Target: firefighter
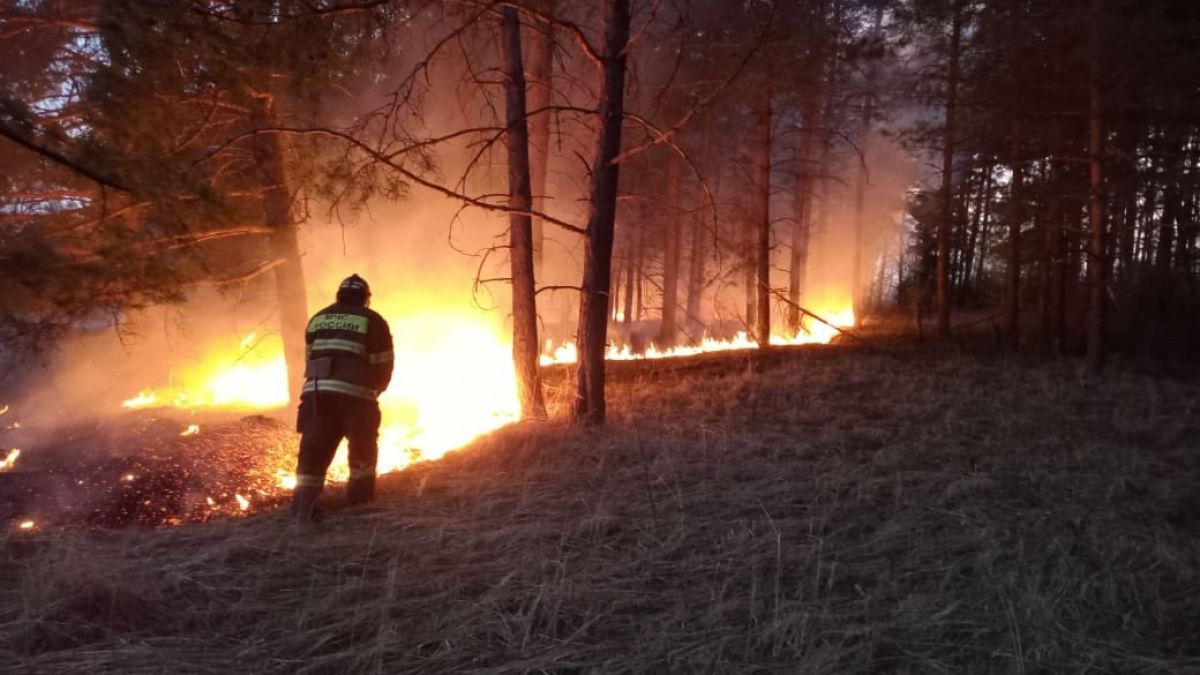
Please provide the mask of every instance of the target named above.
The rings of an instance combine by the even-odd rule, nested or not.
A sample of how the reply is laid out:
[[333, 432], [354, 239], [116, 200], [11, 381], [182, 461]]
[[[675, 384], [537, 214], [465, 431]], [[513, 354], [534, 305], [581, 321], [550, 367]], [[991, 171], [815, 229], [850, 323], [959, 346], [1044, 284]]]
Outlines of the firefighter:
[[319, 311], [308, 322], [306, 337], [306, 369], [296, 429], [302, 434], [291, 511], [292, 516], [301, 520], [311, 519], [325, 480], [327, 470], [342, 439], [348, 439], [350, 477], [345, 489], [349, 504], [367, 503], [374, 499], [380, 413], [377, 398], [389, 384], [393, 369], [393, 344], [388, 324], [381, 315], [369, 308], [371, 294], [367, 282], [356, 274], [341, 281], [335, 303]]

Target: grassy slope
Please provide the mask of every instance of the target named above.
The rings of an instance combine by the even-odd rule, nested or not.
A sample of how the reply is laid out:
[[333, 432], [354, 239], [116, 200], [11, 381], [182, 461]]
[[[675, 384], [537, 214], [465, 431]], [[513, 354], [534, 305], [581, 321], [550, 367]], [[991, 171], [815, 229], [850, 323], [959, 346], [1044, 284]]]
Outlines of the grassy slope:
[[[448, 459], [384, 479], [381, 504], [371, 510], [338, 510], [316, 525], [296, 529], [275, 513], [235, 523], [163, 529], [39, 534], [0, 542], [0, 672], [230, 672], [274, 673], [641, 672], [1200, 672], [1200, 384], [1118, 371], [1089, 384], [1066, 366], [1025, 366], [975, 357], [849, 347], [793, 350], [754, 371], [745, 359], [723, 355], [684, 366], [622, 365], [611, 395], [614, 422], [603, 431], [577, 431], [556, 422], [507, 429]], [[569, 389], [551, 373], [552, 390], [561, 398]]]

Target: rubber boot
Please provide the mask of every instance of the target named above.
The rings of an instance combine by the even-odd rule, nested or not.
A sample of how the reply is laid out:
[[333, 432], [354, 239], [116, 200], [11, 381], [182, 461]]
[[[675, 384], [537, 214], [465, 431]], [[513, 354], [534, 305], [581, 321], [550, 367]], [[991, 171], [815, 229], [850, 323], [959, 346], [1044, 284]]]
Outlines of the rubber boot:
[[315, 519], [316, 507], [322, 488], [317, 486], [298, 486], [294, 488], [289, 514], [293, 519], [303, 522], [308, 522]]
[[375, 484], [376, 478], [374, 474], [352, 478], [347, 482], [346, 491], [347, 503], [352, 506], [373, 502], [375, 497]]

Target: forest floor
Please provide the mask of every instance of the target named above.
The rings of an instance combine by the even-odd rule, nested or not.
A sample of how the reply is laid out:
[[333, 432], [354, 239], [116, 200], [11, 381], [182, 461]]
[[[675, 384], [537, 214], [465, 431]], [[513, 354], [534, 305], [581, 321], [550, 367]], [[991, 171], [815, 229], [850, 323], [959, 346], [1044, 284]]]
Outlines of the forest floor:
[[[381, 479], [381, 502], [369, 508], [333, 509], [316, 524], [295, 527], [278, 510], [228, 522], [153, 528], [62, 530], [0, 537], [0, 672], [25, 673], [660, 673], [1200, 673], [1200, 379], [1117, 362], [1101, 379], [1082, 378], [1073, 362], [1031, 363], [968, 350], [869, 340], [832, 346], [783, 349], [760, 355], [718, 354], [685, 361], [614, 364], [609, 424], [601, 429], [574, 429], [558, 418], [503, 429], [448, 457]], [[550, 369], [545, 378], [557, 410], [571, 390], [564, 369]]]

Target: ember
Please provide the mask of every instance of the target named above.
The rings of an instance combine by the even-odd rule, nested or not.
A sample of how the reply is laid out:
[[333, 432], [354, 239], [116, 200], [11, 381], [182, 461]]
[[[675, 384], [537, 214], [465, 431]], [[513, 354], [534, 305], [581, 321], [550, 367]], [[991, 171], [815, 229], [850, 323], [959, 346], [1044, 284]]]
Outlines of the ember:
[[180, 436], [190, 436], [195, 435], [199, 433], [200, 429], [199, 425], [195, 424], [189, 424], [185, 430], [180, 433]]
[[9, 450], [7, 456], [0, 460], [0, 472], [5, 472], [11, 470], [15, 464], [21, 453], [20, 449], [14, 448]]

